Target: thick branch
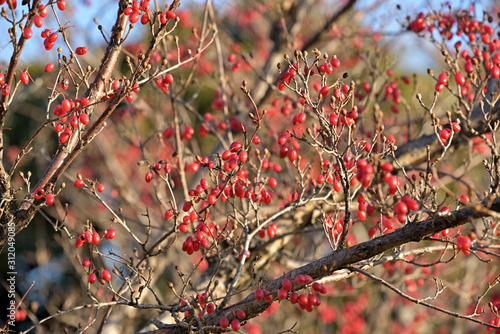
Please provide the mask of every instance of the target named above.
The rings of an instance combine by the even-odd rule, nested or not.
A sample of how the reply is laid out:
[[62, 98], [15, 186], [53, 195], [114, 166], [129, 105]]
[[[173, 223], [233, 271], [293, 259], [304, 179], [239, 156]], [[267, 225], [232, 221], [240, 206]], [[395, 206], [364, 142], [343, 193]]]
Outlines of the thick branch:
[[[287, 273], [281, 277], [273, 281], [265, 288], [275, 294], [273, 299], [277, 299], [276, 293], [281, 286], [282, 282], [285, 278], [293, 278], [299, 275], [310, 275], [314, 279], [318, 279], [330, 275], [337, 270], [342, 269], [359, 262], [368, 259], [399, 246], [412, 242], [419, 242], [425, 237], [448, 228], [452, 228], [472, 221], [487, 216], [485, 212], [478, 207], [477, 210], [472, 207], [468, 207], [463, 209], [452, 212], [449, 216], [430, 218], [420, 222], [414, 223], [410, 223], [399, 229], [393, 232], [362, 243], [346, 249], [341, 249], [336, 251], [329, 255]], [[225, 316], [242, 309], [247, 316], [247, 319], [255, 317], [264, 311], [271, 303], [262, 300], [258, 301], [254, 299], [254, 294], [251, 294], [240, 302], [212, 315], [207, 316], [204, 320], [205, 326], [216, 326], [220, 323], [220, 319]], [[175, 329], [163, 329], [155, 331], [156, 334], [165, 333], [184, 333], [180, 327]], [[492, 204], [490, 210], [500, 213], [500, 199], [496, 199]]]

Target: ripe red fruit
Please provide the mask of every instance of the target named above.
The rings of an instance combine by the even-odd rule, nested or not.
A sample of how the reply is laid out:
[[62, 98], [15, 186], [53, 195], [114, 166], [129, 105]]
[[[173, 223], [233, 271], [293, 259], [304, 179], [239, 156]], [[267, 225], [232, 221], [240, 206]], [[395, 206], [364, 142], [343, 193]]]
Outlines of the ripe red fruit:
[[90, 121], [88, 114], [84, 113], [81, 113], [79, 118], [81, 123], [85, 125], [89, 123]]
[[[91, 263], [90, 259], [86, 258], [85, 257], [82, 261], [82, 266], [85, 267], [89, 267]], [[78, 239], [80, 239], [79, 237]]]
[[77, 47], [76, 50], [75, 49], [77, 55], [83, 55], [87, 53], [87, 48], [85, 47]]
[[33, 34], [31, 28], [27, 27], [23, 29], [23, 35], [25, 39], [29, 39], [31, 38]]
[[33, 20], [35, 26], [39, 28], [42, 27], [43, 23], [43, 20], [41, 16], [39, 15], [35, 15], [34, 20], [34, 22]]
[[454, 122], [452, 124], [452, 128], [454, 132], [459, 132], [461, 131], [461, 127], [458, 123]]
[[43, 197], [45, 193], [44, 189], [42, 188], [37, 188], [34, 194], [35, 199], [39, 199], [43, 198]]
[[57, 2], [57, 6], [59, 10], [64, 11], [66, 8], [66, 1], [64, 0], [58, 0]]
[[151, 172], [147, 172], [145, 175], [145, 181], [148, 183], [150, 183], [153, 177], [153, 173]]
[[239, 154], [239, 161], [242, 163], [246, 162], [248, 158], [248, 153], [245, 151], [241, 151]]
[[105, 186], [102, 184], [98, 184], [97, 186], [97, 190], [99, 193], [103, 193], [105, 190]]
[[286, 142], [288, 138], [288, 136], [286, 133], [281, 135], [278, 138], [278, 142], [280, 145], [284, 145]]
[[47, 39], [47, 43], [56, 43], [54, 42], [58, 39], [58, 35], [57, 32], [55, 32], [51, 34]]
[[268, 183], [271, 188], [276, 188], [277, 186], [277, 180], [275, 178], [271, 177], [270, 179], [269, 177]]
[[298, 155], [296, 150], [294, 149], [292, 149], [288, 151], [288, 158], [290, 162], [294, 162], [297, 158]]
[[470, 201], [469, 197], [466, 195], [464, 194], [460, 196], [460, 202], [466, 205], [468, 205]]
[[273, 296], [269, 293], [271, 292], [267, 290], [264, 292], [265, 296], [264, 299], [268, 302], [272, 302], [273, 300]]
[[46, 204], [49, 206], [53, 205], [55, 200], [54, 195], [52, 194], [47, 194], [46, 199]]
[[173, 19], [177, 16], [176, 15], [173, 11], [168, 10], [166, 13], [167, 18], [169, 19]]
[[229, 324], [229, 320], [228, 319], [224, 317], [224, 319], [223, 317], [220, 321], [220, 326], [223, 328], [227, 328]]
[[78, 237], [76, 240], [76, 248], [79, 248], [83, 246], [84, 241], [82, 237]]
[[237, 331], [239, 330], [241, 326], [239, 320], [237, 319], [233, 319], [231, 323], [231, 326], [233, 331]]
[[457, 248], [462, 251], [465, 255], [469, 255], [470, 254], [471, 240], [472, 242], [471, 238], [459, 235], [457, 238]]
[[92, 243], [96, 245], [99, 244], [100, 240], [100, 235], [96, 232], [94, 232], [92, 236]]
[[465, 77], [462, 73], [458, 72], [455, 75], [455, 80], [458, 85], [464, 85], [465, 83]]
[[277, 228], [275, 224], [273, 223], [271, 223], [267, 229], [267, 233], [270, 238], [274, 238], [275, 234], [276, 234]]
[[169, 211], [168, 209], [165, 213], [165, 219], [168, 219], [166, 220], [170, 219], [173, 215], [173, 211], [171, 208]]
[[466, 64], [465, 62], [464, 68], [466, 73], [472, 73], [474, 70], [474, 65], [473, 67], [472, 63], [468, 62]]
[[337, 58], [333, 58], [331, 61], [331, 65], [335, 68], [339, 68], [341, 63], [340, 62]]
[[446, 85], [448, 82], [448, 77], [446, 73], [441, 73], [438, 78], [438, 83], [443, 84], [441, 85]]
[[287, 290], [283, 288], [278, 290], [278, 299], [283, 300], [287, 298], [288, 294]]
[[328, 95], [329, 91], [329, 87], [327, 86], [323, 86], [319, 92], [320, 95], [324, 97], [327, 95]]
[[105, 233], [105, 239], [114, 239], [116, 236], [116, 231], [112, 228], [108, 229]]
[[135, 12], [132, 12], [129, 17], [129, 19], [130, 23], [135, 24], [137, 21], [138, 23], [139, 17], [139, 13]]
[[302, 294], [301, 293], [298, 297], [298, 303], [301, 304], [306, 305], [308, 303], [308, 299], [306, 295]]
[[496, 78], [495, 79], [499, 77], [500, 75], [500, 68], [498, 66], [494, 66], [491, 70], [491, 74], [492, 78]]
[[107, 270], [103, 270], [101, 274], [101, 276], [104, 281], [109, 282], [111, 279], [111, 273]]
[[95, 273], [90, 273], [88, 276], [88, 281], [90, 284], [94, 284], [97, 280], [97, 275], [96, 277]]
[[293, 291], [290, 295], [290, 301], [292, 304], [296, 304], [298, 301], [298, 293], [294, 292]]
[[86, 230], [84, 234], [85, 238], [85, 242], [90, 243], [92, 243], [92, 234], [91, 232], [87, 230], [87, 232]]
[[20, 75], [20, 79], [23, 84], [27, 85], [29, 82], [29, 74], [26, 72], [22, 72]]
[[238, 318], [243, 319], [247, 316], [246, 315], [244, 311], [240, 309], [237, 312], [237, 314]]
[[308, 304], [311, 304], [315, 306], [319, 306], [320, 302], [320, 301], [319, 297], [313, 294], [309, 294], [308, 297]]
[[282, 287], [287, 291], [291, 290], [292, 286], [292, 285], [291, 281], [287, 278], [285, 278], [282, 283]]
[[215, 308], [214, 304], [212, 303], [208, 303], [210, 304], [207, 304], [206, 308], [206, 312], [209, 314], [212, 314], [214, 312]]
[[52, 71], [54, 68], [54, 64], [52, 63], [48, 63], [45, 67], [45, 72], [47, 72], [47, 73]]
[[260, 288], [256, 290], [254, 294], [256, 300], [262, 300], [264, 297], [264, 291]]

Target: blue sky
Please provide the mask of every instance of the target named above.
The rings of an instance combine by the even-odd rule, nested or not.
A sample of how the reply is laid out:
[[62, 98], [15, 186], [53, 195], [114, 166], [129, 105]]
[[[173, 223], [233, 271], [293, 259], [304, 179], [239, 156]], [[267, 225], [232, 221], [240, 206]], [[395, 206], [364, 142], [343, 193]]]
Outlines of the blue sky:
[[[58, 12], [62, 24], [71, 27], [78, 27], [70, 29], [70, 34], [74, 48], [78, 46], [91, 45], [98, 43], [103, 43], [103, 39], [98, 30], [94, 18], [104, 27], [104, 31], [109, 31], [116, 15], [116, 1], [74, 0], [68, 2], [66, 13]], [[397, 32], [400, 28], [397, 20], [404, 21], [407, 14], [415, 16], [418, 12], [438, 6], [444, 1], [428, 0], [358, 0], [357, 8], [367, 8], [374, 7], [373, 13], [364, 19], [367, 25], [389, 32]], [[428, 67], [433, 67], [433, 59], [428, 53], [434, 49], [429, 45], [426, 46], [409, 33], [395, 41], [397, 52], [402, 55], [398, 66], [413, 71], [424, 71]], [[42, 29], [33, 27], [33, 37], [28, 41], [26, 50], [22, 58], [27, 63], [36, 61], [45, 62], [57, 59], [57, 46], [61, 45], [61, 41], [57, 42], [55, 47], [50, 51], [44, 51], [43, 46], [43, 39], [39, 36]], [[7, 23], [3, 18], [0, 22], [0, 63], [5, 65], [11, 54], [12, 50], [7, 32]], [[467, 8], [473, 1], [478, 8], [477, 12], [481, 13], [481, 5], [492, 1], [453, 0], [449, 2], [453, 7]], [[214, 1], [216, 7], [236, 5], [234, 1]], [[44, 27], [53, 28], [57, 27], [51, 12], [49, 20], [45, 22]], [[334, 8], [338, 0], [322, 0], [323, 5], [329, 8]], [[181, 2], [181, 8], [201, 2], [201, 0], [190, 0]], [[402, 9], [397, 11], [396, 4], [401, 4]], [[77, 15], [66, 15], [72, 12]], [[20, 12], [18, 7], [17, 13], [19, 17]], [[99, 57], [99, 53], [93, 56]]]

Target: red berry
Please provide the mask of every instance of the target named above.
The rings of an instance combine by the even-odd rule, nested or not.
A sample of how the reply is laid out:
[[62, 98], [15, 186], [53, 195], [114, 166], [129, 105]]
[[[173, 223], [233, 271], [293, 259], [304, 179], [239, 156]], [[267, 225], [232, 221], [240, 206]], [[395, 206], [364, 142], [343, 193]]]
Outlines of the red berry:
[[298, 303], [301, 304], [306, 305], [308, 303], [308, 299], [306, 295], [302, 294], [301, 293], [298, 297]]
[[170, 219], [173, 215], [173, 211], [171, 208], [169, 211], [168, 209], [165, 213], [165, 219], [168, 219], [166, 220]]
[[109, 282], [111, 279], [111, 273], [107, 270], [103, 270], [101, 274], [101, 276], [104, 281]]
[[23, 29], [23, 35], [25, 39], [30, 39], [32, 36], [32, 32], [31, 28], [27, 27]]
[[212, 314], [214, 312], [215, 308], [214, 304], [212, 303], [208, 303], [210, 304], [207, 304], [206, 308], [206, 312], [209, 314]]
[[243, 310], [239, 309], [237, 312], [238, 319], [239, 318], [243, 320], [246, 316], [245, 312]]
[[55, 200], [54, 195], [52, 194], [47, 194], [46, 199], [46, 204], [49, 206], [53, 205]]
[[229, 320], [228, 319], [224, 317], [224, 319], [223, 317], [220, 321], [220, 326], [223, 328], [227, 328], [229, 324]]
[[74, 182], [74, 186], [77, 188], [79, 188], [83, 186], [84, 184], [84, 180], [80, 179], [78, 179]]
[[461, 202], [466, 205], [468, 205], [470, 201], [469, 197], [466, 195], [464, 194], [460, 196], [460, 202]]
[[320, 95], [324, 97], [327, 95], [328, 95], [329, 91], [329, 87], [327, 86], [323, 86], [319, 92]]
[[248, 157], [248, 153], [245, 151], [241, 151], [239, 154], [239, 160], [241, 163], [245, 163], [247, 161]]
[[88, 276], [88, 281], [90, 284], [94, 284], [97, 280], [97, 275], [96, 277], [95, 273], [90, 273]]
[[[86, 258], [85, 257], [82, 261], [82, 266], [85, 267], [89, 267], [91, 263], [90, 259]], [[78, 238], [78, 239], [82, 240], [79, 238]]]
[[283, 300], [287, 298], [288, 294], [287, 290], [283, 288], [278, 290], [278, 299]]
[[77, 55], [83, 55], [87, 53], [87, 48], [85, 47], [77, 47], [76, 50], [75, 49]]
[[237, 331], [239, 330], [241, 326], [239, 320], [237, 319], [233, 319], [231, 323], [231, 326], [233, 331]]
[[54, 64], [52, 63], [48, 63], [45, 67], [45, 72], [47, 72], [47, 73], [52, 71], [54, 68]]
[[166, 13], [167, 18], [169, 19], [173, 19], [177, 16], [176, 15], [173, 11], [168, 10]]
[[455, 80], [458, 85], [464, 85], [465, 83], [465, 77], [462, 73], [458, 72], [455, 75]]
[[288, 158], [290, 162], [294, 162], [297, 158], [298, 155], [296, 150], [294, 149], [292, 149], [288, 151]]
[[85, 242], [90, 243], [92, 243], [92, 233], [89, 231], [85, 231]]
[[92, 236], [92, 243], [96, 245], [99, 244], [100, 240], [100, 235], [96, 232], [94, 232]]
[[262, 300], [264, 297], [264, 291], [260, 288], [256, 290], [254, 294], [256, 300]]
[[496, 78], [495, 79], [499, 77], [500, 75], [500, 68], [498, 66], [494, 66], [491, 70], [491, 74], [492, 78]]
[[287, 278], [285, 278], [282, 283], [282, 287], [287, 291], [291, 290], [292, 286], [292, 285], [291, 281]]
[[273, 300], [273, 296], [269, 293], [271, 292], [267, 290], [263, 293], [265, 293], [265, 297], [263, 298], [268, 302], [272, 302]]
[[116, 236], [116, 231], [112, 228], [111, 228], [107, 230], [105, 234], [105, 239], [114, 239]]
[[34, 20], [34, 22], [33, 20], [35, 26], [39, 28], [42, 27], [43, 23], [43, 20], [41, 16], [39, 15], [35, 15]]
[[277, 228], [275, 224], [273, 223], [271, 223], [267, 229], [267, 233], [270, 238], [274, 238], [275, 234], [276, 234]]
[[467, 62], [464, 67], [464, 68], [467, 74], [468, 73], [472, 73], [474, 70], [474, 66], [471, 64], [473, 63]]
[[98, 184], [97, 186], [97, 190], [99, 193], [103, 193], [105, 190], [105, 186], [102, 184]]
[[138, 22], [139, 18], [139, 13], [135, 12], [132, 12], [132, 14], [130, 14], [129, 19], [130, 23], [134, 24], [134, 23]]
[[79, 118], [81, 123], [85, 125], [89, 123], [90, 121], [88, 114], [84, 113], [81, 113]]
[[50, 43], [55, 43], [55, 42], [58, 38], [58, 34], [56, 32], [52, 33], [47, 39], [47, 42]]
[[64, 11], [66, 8], [66, 2], [63, 0], [58, 0], [57, 2], [57, 6], [59, 10]]
[[275, 178], [271, 177], [270, 179], [269, 177], [268, 183], [271, 188], [276, 188], [277, 186], [277, 180]]
[[43, 198], [43, 197], [45, 194], [45, 192], [43, 188], [37, 188], [34, 194], [35, 199], [39, 199]]
[[448, 82], [448, 77], [446, 73], [441, 73], [438, 78], [438, 82], [444, 85], [446, 85]]
[[298, 301], [298, 293], [294, 292], [293, 291], [290, 295], [290, 301], [292, 304], [296, 304]]
[[78, 237], [76, 240], [76, 248], [79, 248], [83, 246], [84, 240], [83, 241], [82, 237]]

